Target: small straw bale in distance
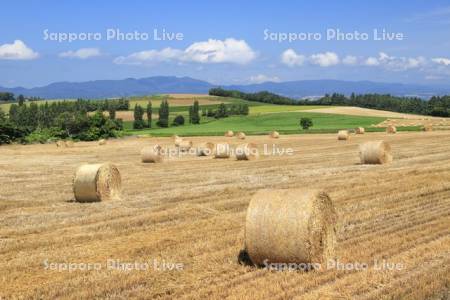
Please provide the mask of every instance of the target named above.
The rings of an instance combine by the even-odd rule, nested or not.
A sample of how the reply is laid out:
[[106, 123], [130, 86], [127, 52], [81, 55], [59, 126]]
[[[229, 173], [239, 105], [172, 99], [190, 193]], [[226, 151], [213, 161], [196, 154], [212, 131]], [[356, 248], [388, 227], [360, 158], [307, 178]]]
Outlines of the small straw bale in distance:
[[230, 147], [228, 143], [219, 143], [215, 145], [214, 152], [214, 158], [229, 158], [230, 156]]
[[347, 130], [339, 130], [338, 133], [338, 140], [348, 140], [349, 138], [349, 131]]
[[57, 142], [55, 143], [58, 148], [66, 147], [66, 143], [64, 141], [60, 140], [57, 140], [59, 141], [55, 141]]
[[177, 146], [179, 150], [185, 152], [185, 151], [189, 151], [192, 147], [193, 145], [192, 141], [184, 140], [183, 140], [179, 142]]
[[208, 142], [204, 142], [206, 143], [201, 143], [197, 148], [197, 156], [208, 156], [212, 154], [213, 154], [214, 150], [214, 143]]
[[101, 139], [98, 141], [98, 145], [106, 145], [107, 141], [105, 139]]
[[68, 140], [66, 141], [65, 142], [65, 146], [68, 147], [74, 147], [74, 142], [72, 140]]
[[243, 132], [238, 132], [236, 136], [237, 136], [238, 139], [245, 139], [246, 137], [245, 133]]
[[264, 261], [271, 263], [323, 263], [330, 259], [335, 259], [336, 228], [337, 216], [332, 202], [328, 195], [323, 191], [303, 189], [265, 189], [259, 191], [252, 197], [247, 211], [245, 227], [245, 249], [252, 263], [256, 265], [262, 265]]
[[397, 128], [393, 125], [390, 125], [386, 128], [386, 132], [390, 134], [395, 134], [397, 132]]
[[180, 137], [176, 135], [174, 135], [174, 143], [177, 148], [182, 142], [184, 140]]
[[279, 138], [280, 135], [279, 132], [275, 131], [273, 131], [270, 133], [270, 137], [273, 138]]
[[81, 202], [92, 202], [114, 200], [120, 198], [121, 188], [121, 178], [119, 170], [115, 165], [108, 163], [102, 164], [86, 164], [79, 167], [76, 172], [73, 183], [73, 189], [76, 201]]
[[358, 134], [364, 134], [365, 132], [365, 128], [363, 127], [358, 127], [355, 129], [355, 133]]
[[423, 127], [423, 131], [424, 131], [428, 132], [433, 131], [433, 126], [431, 125], [424, 125]]
[[234, 132], [230, 130], [226, 131], [224, 136], [227, 137], [233, 137], [234, 136]]
[[163, 156], [161, 152], [161, 148], [162, 149], [160, 145], [153, 145], [155, 146], [150, 146], [144, 147], [141, 151], [141, 161], [144, 163], [158, 163], [163, 161]]
[[252, 143], [245, 143], [247, 144], [242, 144], [237, 146], [235, 150], [235, 155], [237, 160], [254, 160], [259, 158], [259, 152], [257, 147], [256, 144]]
[[383, 164], [392, 162], [393, 158], [391, 152], [391, 147], [389, 143], [379, 140], [381, 141], [370, 141], [360, 145], [360, 156], [361, 164]]

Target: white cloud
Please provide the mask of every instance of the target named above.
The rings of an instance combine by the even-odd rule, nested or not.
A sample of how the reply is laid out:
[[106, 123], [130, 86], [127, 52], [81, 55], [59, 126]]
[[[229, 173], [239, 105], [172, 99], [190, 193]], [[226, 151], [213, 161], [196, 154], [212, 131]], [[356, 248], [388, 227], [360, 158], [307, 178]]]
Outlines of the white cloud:
[[15, 40], [12, 44], [5, 44], [0, 46], [0, 59], [11, 60], [31, 60], [36, 58], [40, 55], [38, 53], [33, 51], [31, 48], [27, 47], [25, 43], [23, 41], [19, 40]]
[[339, 64], [339, 58], [337, 54], [333, 52], [327, 52], [323, 53], [320, 53], [311, 55], [310, 59], [312, 64], [316, 64], [322, 67], [327, 67]]
[[303, 55], [299, 55], [292, 49], [288, 49], [282, 53], [281, 58], [282, 63], [283, 63], [291, 67], [295, 66], [299, 66], [303, 65], [306, 60], [306, 57]]
[[380, 63], [377, 58], [373, 57], [368, 57], [364, 62], [365, 65], [370, 66], [378, 66]]
[[431, 60], [435, 63], [442, 65], [449, 66], [450, 64], [450, 59], [448, 58], [438, 57], [440, 58], [434, 58]]
[[179, 59], [183, 55], [183, 51], [175, 49], [169, 48], [165, 48], [161, 50], [152, 50], [144, 51], [133, 53], [125, 57], [123, 56], [118, 57], [113, 61], [117, 64], [123, 64], [140, 65], [146, 62], [166, 62]]
[[324, 67], [332, 66], [340, 63], [339, 58], [337, 54], [333, 52], [317, 53], [307, 57], [301, 54], [297, 54], [293, 49], [287, 49], [282, 53], [281, 58], [282, 63], [291, 67], [296, 66], [302, 66], [306, 62]]
[[252, 50], [244, 40], [237, 40], [232, 38], [228, 38], [223, 41], [219, 40], [210, 39], [207, 41], [194, 43], [185, 50], [185, 55], [184, 60], [202, 63], [228, 63], [245, 64], [251, 61], [256, 57], [256, 53]]
[[350, 65], [356, 65], [358, 62], [358, 58], [356, 56], [349, 55], [345, 56], [342, 60], [343, 64]]
[[63, 52], [59, 54], [60, 57], [69, 58], [87, 59], [88, 58], [100, 56], [101, 54], [100, 50], [97, 48], [82, 48], [75, 51], [71, 51]]
[[401, 71], [418, 68], [425, 66], [427, 62], [425, 58], [420, 56], [418, 57], [398, 57], [389, 55], [384, 52], [380, 52], [378, 57], [369, 57], [365, 60], [363, 64], [367, 66], [379, 66], [389, 70], [396, 71]]
[[161, 50], [150, 50], [133, 53], [127, 56], [119, 56], [113, 61], [118, 64], [130, 64], [139, 65], [160, 62], [184, 62], [207, 63], [223, 63], [246, 64], [250, 62], [256, 58], [256, 54], [244, 40], [238, 40], [231, 38], [223, 40], [210, 39], [206, 41], [194, 43], [185, 49], [183, 50], [170, 48], [166, 48]]
[[254, 83], [261, 83], [270, 81], [271, 82], [278, 82], [281, 80], [276, 76], [274, 76], [272, 77], [261, 74], [257, 74], [259, 75], [252, 76], [250, 77], [249, 82]]

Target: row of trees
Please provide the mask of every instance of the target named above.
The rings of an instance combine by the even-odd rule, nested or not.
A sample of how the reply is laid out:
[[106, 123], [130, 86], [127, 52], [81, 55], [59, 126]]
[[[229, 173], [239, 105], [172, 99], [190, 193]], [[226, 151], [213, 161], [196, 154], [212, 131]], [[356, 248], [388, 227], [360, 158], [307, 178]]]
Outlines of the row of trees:
[[228, 105], [228, 106], [223, 103], [221, 103], [216, 110], [212, 109], [206, 109], [202, 111], [202, 115], [208, 117], [212, 117], [217, 119], [224, 118], [229, 116], [238, 115], [248, 115], [249, 113], [249, 108], [248, 104], [236, 104]]
[[[223, 118], [234, 115], [249, 115], [249, 108], [248, 104], [234, 104], [227, 106], [223, 103], [222, 103], [215, 109], [210, 108], [201, 110], [199, 103], [196, 99], [191, 107], [188, 110], [189, 116], [187, 121], [191, 124], [200, 124], [201, 119], [201, 115], [205, 117], [219, 118]], [[152, 105], [149, 100], [146, 110], [138, 104], [135, 105], [134, 112], [134, 117], [133, 128], [135, 129], [152, 128]], [[156, 123], [158, 127], [169, 127], [169, 104], [167, 100], [163, 100], [160, 105], [158, 112], [158, 119]], [[171, 124], [174, 126], [184, 125], [185, 121], [183, 115], [177, 115]], [[145, 111], [147, 115], [147, 123], [144, 119]]]
[[390, 95], [372, 94], [355, 95], [353, 92], [350, 97], [340, 94], [335, 93], [330, 95], [327, 95], [315, 101], [309, 101], [305, 100], [299, 101], [299, 104], [329, 105], [341, 105], [352, 106], [375, 109], [392, 111], [404, 113], [410, 113], [428, 115], [447, 117], [450, 115], [450, 96], [437, 97], [433, 97], [426, 101], [416, 97], [399, 97]]
[[[152, 116], [153, 112], [151, 100], [147, 104], [145, 111], [142, 105], [136, 104], [134, 108], [134, 117], [133, 128], [136, 129], [152, 128]], [[159, 117], [157, 123], [159, 127], [169, 127], [169, 105], [167, 100], [163, 100], [160, 105], [159, 112], [158, 110]], [[146, 113], [147, 121], [144, 120], [144, 115]]]
[[229, 97], [241, 99], [249, 101], [259, 102], [266, 103], [284, 105], [294, 105], [298, 104], [296, 100], [286, 97], [275, 94], [267, 91], [263, 91], [255, 93], [245, 93], [240, 91], [234, 90], [225, 90], [221, 88], [213, 88], [209, 90], [209, 95], [219, 96], [224, 97]]
[[269, 92], [247, 93], [231, 90], [225, 90], [221, 88], [214, 88], [209, 91], [210, 95], [226, 97], [232, 97], [252, 101], [275, 104], [286, 105], [329, 105], [338, 106], [342, 105], [385, 110], [404, 113], [409, 113], [448, 117], [450, 116], [450, 96], [434, 96], [427, 101], [417, 97], [400, 97], [387, 94], [367, 94], [357, 95], [353, 93], [348, 97], [342, 94], [334, 93], [330, 95], [328, 94], [321, 98], [316, 100], [297, 100], [275, 94]]

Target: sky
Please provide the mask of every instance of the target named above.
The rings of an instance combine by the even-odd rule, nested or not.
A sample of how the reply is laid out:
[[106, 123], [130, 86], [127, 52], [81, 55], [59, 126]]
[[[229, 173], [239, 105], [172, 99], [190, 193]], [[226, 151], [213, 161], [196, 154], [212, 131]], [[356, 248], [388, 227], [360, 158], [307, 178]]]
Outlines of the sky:
[[248, 84], [269, 81], [286, 81], [316, 79], [364, 80], [435, 85], [450, 85], [450, 1], [283, 1], [169, 1], [48, 1], [4, 1], [0, 2], [1, 15], [0, 22], [0, 87], [36, 87], [60, 81], [83, 81], [109, 79], [139, 78], [153, 76], [187, 76], [218, 84]]

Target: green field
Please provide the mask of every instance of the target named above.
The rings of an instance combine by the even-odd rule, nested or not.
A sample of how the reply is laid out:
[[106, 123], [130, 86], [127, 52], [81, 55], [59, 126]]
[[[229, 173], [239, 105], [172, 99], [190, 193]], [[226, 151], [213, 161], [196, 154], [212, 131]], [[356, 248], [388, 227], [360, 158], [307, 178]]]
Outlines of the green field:
[[[125, 128], [129, 134], [148, 134], [160, 136], [169, 136], [175, 134], [188, 136], [203, 135], [222, 135], [226, 130], [243, 131], [248, 134], [264, 134], [276, 129], [281, 133], [307, 133], [330, 132], [335, 132], [340, 129], [351, 129], [359, 126], [366, 127], [382, 122], [387, 118], [342, 115], [307, 112], [285, 112], [283, 113], [267, 113], [258, 115], [240, 116], [234, 116], [218, 120], [210, 118], [206, 119], [202, 117], [202, 123], [198, 125], [187, 124], [183, 126], [176, 127], [135, 130], [131, 130], [132, 122], [125, 122]], [[301, 117], [307, 117], [313, 119], [314, 126], [307, 130], [300, 130], [299, 121]], [[385, 130], [383, 129], [372, 129], [375, 130]]]

